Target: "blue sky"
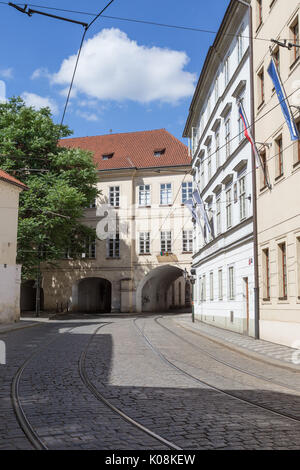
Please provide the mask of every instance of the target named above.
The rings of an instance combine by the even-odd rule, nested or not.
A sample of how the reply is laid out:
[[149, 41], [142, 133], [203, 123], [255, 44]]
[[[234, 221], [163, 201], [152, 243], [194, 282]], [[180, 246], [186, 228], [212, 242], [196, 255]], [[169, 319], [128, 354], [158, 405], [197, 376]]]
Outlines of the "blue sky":
[[[100, 17], [88, 32], [65, 121], [74, 131], [74, 136], [82, 136], [113, 133], [165, 128], [183, 141], [182, 134], [193, 92], [207, 52], [214, 39], [215, 34], [186, 31]], [[1, 44], [0, 79], [6, 83], [6, 96], [22, 95], [27, 103], [37, 107], [47, 103], [52, 107], [55, 122], [60, 122], [64, 104], [66, 91], [83, 30], [81, 26], [35, 15], [30, 18], [8, 6], [0, 4], [0, 24]], [[105, 15], [213, 30], [217, 31], [230, 0], [216, 0], [208, 2], [201, 0], [115, 0]], [[96, 13], [107, 3], [99, 0], [63, 0], [57, 1], [39, 0], [39, 5]], [[91, 20], [90, 16], [52, 11], [52, 13], [84, 21]]]

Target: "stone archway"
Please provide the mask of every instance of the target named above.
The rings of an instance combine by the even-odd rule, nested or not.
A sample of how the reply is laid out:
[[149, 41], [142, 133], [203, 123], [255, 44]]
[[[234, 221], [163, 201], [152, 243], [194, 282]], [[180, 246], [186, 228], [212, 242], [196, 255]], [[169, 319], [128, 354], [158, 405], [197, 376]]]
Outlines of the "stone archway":
[[111, 305], [112, 289], [111, 282], [104, 278], [91, 277], [87, 278], [80, 279], [73, 287], [72, 298], [72, 311], [79, 311], [83, 313], [107, 313], [111, 312]]
[[162, 266], [159, 266], [148, 273], [139, 284], [136, 291], [136, 308], [137, 312], [146, 312], [165, 311], [169, 309], [172, 302], [171, 300], [169, 301], [167, 293], [170, 287], [174, 281], [183, 275], [183, 270], [175, 266], [169, 265]]

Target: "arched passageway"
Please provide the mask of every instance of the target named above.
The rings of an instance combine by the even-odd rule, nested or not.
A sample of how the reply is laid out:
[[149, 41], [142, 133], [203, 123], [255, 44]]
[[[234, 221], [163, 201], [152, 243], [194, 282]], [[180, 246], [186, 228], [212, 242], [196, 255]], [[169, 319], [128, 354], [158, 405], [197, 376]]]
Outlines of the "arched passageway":
[[77, 306], [76, 310], [83, 312], [104, 313], [109, 313], [111, 310], [111, 284], [108, 280], [101, 278], [86, 278], [81, 280], [80, 280], [76, 286], [77, 288]]
[[136, 310], [139, 312], [162, 312], [168, 310], [174, 301], [174, 295], [170, 289], [171, 285], [179, 278], [183, 275], [182, 269], [171, 265], [167, 265], [163, 266], [160, 266], [154, 269], [147, 274], [137, 287], [136, 296]]
[[[35, 311], [36, 307], [36, 281], [34, 280], [28, 280], [21, 284], [20, 303], [20, 308], [21, 312], [26, 311]], [[43, 310], [44, 306], [44, 293], [42, 288], [40, 288], [40, 309]]]

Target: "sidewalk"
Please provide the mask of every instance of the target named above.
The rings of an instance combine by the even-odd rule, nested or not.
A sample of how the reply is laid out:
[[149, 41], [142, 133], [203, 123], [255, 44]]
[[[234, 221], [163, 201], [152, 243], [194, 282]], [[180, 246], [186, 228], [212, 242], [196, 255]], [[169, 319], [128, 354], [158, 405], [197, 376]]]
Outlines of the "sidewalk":
[[186, 314], [173, 318], [173, 320], [182, 327], [204, 337], [247, 356], [252, 358], [295, 371], [300, 372], [300, 364], [295, 364], [295, 355], [299, 362], [300, 360], [300, 350], [297, 355], [298, 350], [282, 345], [276, 344], [262, 340], [255, 340], [254, 338], [203, 323], [197, 320], [193, 323], [191, 314]]
[[39, 322], [30, 321], [24, 321], [20, 320], [20, 321], [12, 323], [8, 323], [2, 324], [0, 322], [0, 335], [3, 334], [4, 334], [7, 332], [14, 331], [39, 325]]

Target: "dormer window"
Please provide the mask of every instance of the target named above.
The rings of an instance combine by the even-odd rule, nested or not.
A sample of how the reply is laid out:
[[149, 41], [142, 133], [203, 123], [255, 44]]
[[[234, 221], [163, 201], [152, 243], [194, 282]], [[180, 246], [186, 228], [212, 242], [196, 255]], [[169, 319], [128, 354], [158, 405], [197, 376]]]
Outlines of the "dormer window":
[[109, 153], [111, 154], [103, 154], [102, 157], [103, 160], [107, 160], [113, 157], [114, 153]]
[[155, 149], [154, 151], [154, 155], [155, 157], [159, 157], [164, 154], [166, 149], [164, 148], [162, 149]]

